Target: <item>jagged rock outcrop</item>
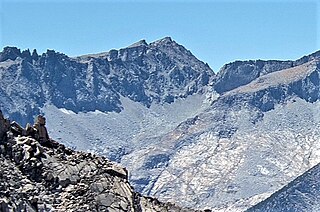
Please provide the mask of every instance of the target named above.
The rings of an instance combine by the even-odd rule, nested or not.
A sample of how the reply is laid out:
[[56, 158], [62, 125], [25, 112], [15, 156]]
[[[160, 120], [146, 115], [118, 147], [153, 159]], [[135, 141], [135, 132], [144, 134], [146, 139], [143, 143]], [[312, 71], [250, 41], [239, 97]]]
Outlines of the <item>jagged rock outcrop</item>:
[[[197, 59], [192, 53], [168, 37], [148, 44], [142, 41], [125, 48], [104, 53], [71, 58], [61, 53], [50, 50], [40, 56], [34, 50], [31, 56], [29, 49], [22, 52], [15, 47], [6, 47], [0, 54], [0, 74], [1, 78], [0, 91], [0, 105], [4, 113], [22, 125], [32, 121], [34, 115], [39, 114], [39, 108], [49, 102], [59, 108], [64, 108], [77, 112], [83, 112], [99, 110], [105, 112], [115, 111], [120, 112], [122, 108], [121, 96], [126, 97], [147, 107], [154, 103], [172, 102], [176, 99], [203, 92], [203, 87], [207, 85], [212, 81], [214, 74], [210, 67]], [[34, 92], [25, 92], [30, 90]]]
[[10, 126], [10, 122], [7, 118], [6, 120], [3, 115], [1, 109], [0, 112], [0, 140], [4, 140], [7, 132], [9, 130]]
[[5, 60], [11, 59], [9, 60], [14, 60], [19, 57], [22, 57], [22, 53], [21, 53], [20, 49], [19, 49], [15, 47], [5, 47], [1, 53], [0, 54], [0, 62], [7, 61]]
[[[46, 119], [42, 115], [38, 115], [36, 121], [35, 125], [34, 123], [34, 128], [38, 136], [38, 138], [37, 139], [41, 142], [39, 143], [44, 143], [44, 144], [48, 142], [49, 140], [49, 136], [45, 124], [46, 126]], [[29, 131], [32, 131], [32, 128], [29, 127]], [[26, 130], [27, 132], [28, 130], [28, 126]]]
[[[40, 135], [37, 140], [31, 136], [15, 135], [17, 131], [12, 132], [7, 125], [2, 124], [9, 122], [0, 115], [0, 130], [6, 134], [0, 141], [0, 210], [5, 212], [10, 211], [93, 211], [165, 211], [193, 211], [190, 209], [182, 209], [170, 203], [162, 203], [155, 199], [148, 197], [144, 197], [134, 191], [128, 181], [128, 174], [127, 170], [108, 160], [90, 153], [78, 152], [71, 150], [53, 140], [49, 139], [44, 143]], [[43, 117], [39, 116], [38, 123], [43, 124]]]

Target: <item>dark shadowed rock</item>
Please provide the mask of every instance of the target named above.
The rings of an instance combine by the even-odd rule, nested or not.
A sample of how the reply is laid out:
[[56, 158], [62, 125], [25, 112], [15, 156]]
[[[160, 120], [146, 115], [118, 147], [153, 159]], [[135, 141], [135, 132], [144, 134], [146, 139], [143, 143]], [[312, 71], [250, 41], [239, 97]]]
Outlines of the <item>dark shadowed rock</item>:
[[15, 47], [5, 47], [1, 53], [0, 54], [0, 62], [7, 61], [5, 60], [11, 59], [9, 60], [14, 60], [18, 57], [21, 57], [21, 53], [20, 49], [19, 49]]

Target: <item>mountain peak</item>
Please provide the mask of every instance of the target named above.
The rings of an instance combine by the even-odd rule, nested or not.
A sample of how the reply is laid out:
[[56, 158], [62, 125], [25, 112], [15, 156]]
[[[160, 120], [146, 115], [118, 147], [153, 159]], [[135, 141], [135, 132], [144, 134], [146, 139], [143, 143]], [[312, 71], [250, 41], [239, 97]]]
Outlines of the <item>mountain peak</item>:
[[21, 55], [21, 50], [16, 47], [12, 47], [6, 46], [8, 47], [4, 47], [3, 51], [0, 54], [0, 62], [2, 62], [9, 59], [14, 60], [18, 57], [22, 56]]
[[147, 46], [148, 44], [145, 39], [143, 39], [137, 42], [132, 44], [133, 45], [128, 46], [128, 48], [131, 48], [141, 46]]
[[[30, 93], [27, 98], [42, 105], [47, 98], [59, 108], [65, 108], [74, 112], [99, 110], [105, 112], [115, 111], [119, 113], [122, 109], [120, 96], [126, 97], [145, 106], [149, 106], [153, 103], [171, 103], [174, 99], [183, 98], [201, 91], [209, 82], [213, 77], [214, 72], [182, 46], [174, 42], [168, 37], [156, 41], [160, 44], [147, 44], [146, 40], [141, 40], [133, 44], [129, 47], [102, 53], [81, 56], [74, 59], [56, 51], [47, 49], [47, 52], [42, 54], [39, 61], [35, 52], [34, 55], [34, 60], [39, 62], [33, 62], [29, 51], [24, 52], [29, 58], [30, 63], [25, 62], [23, 66], [19, 67], [24, 76], [18, 80], [27, 88], [23, 90], [33, 89], [37, 89], [40, 94], [34, 95]], [[30, 118], [26, 116], [14, 118], [19, 120], [20, 124], [25, 124], [33, 119], [30, 114]], [[15, 80], [15, 76], [10, 76], [10, 72], [5, 73], [10, 80], [10, 84], [14, 86], [20, 85]], [[44, 84], [48, 85], [50, 90], [50, 95], [46, 97], [47, 93], [42, 93], [41, 88]], [[3, 109], [5, 114], [11, 115], [14, 110], [10, 105]], [[37, 107], [33, 107], [24, 114], [38, 113]], [[19, 97], [14, 104], [24, 104]], [[9, 84], [1, 82], [1, 89], [3, 89]], [[6, 70], [10, 68], [17, 69], [13, 64], [9, 64]], [[14, 57], [9, 57], [13, 60], [18, 57], [25, 61], [21, 55]], [[20, 93], [20, 89], [14, 88], [14, 92]], [[24, 80], [29, 81], [26, 84]], [[8, 102], [4, 100], [0, 102]]]
[[167, 36], [168, 37], [165, 37], [157, 41], [168, 42], [172, 42], [173, 41], [171, 37]]
[[151, 43], [152, 44], [156, 45], [163, 44], [171, 44], [176, 42], [170, 37], [164, 37], [164, 38], [157, 40]]

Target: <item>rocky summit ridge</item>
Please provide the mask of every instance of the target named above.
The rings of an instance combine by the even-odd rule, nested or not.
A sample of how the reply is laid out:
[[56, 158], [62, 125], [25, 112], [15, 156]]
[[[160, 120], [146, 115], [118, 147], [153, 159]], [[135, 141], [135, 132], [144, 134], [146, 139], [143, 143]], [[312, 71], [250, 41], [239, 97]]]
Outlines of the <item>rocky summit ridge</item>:
[[36, 126], [40, 124], [43, 130], [46, 130], [45, 125], [45, 119], [40, 115], [36, 124], [25, 129], [3, 117], [2, 113], [0, 113], [0, 211], [6, 212], [13, 211], [106, 211], [112, 212], [125, 211], [194, 211], [190, 209], [182, 209], [170, 203], [163, 203], [154, 198], [142, 196], [133, 190], [128, 181], [128, 174], [127, 170], [103, 157], [88, 153], [74, 151], [55, 141], [49, 138], [46, 133]]
[[[8, 116], [23, 125], [33, 121], [33, 116], [40, 113], [39, 108], [43, 107], [46, 103], [50, 103], [59, 108], [65, 108], [76, 113], [99, 110], [105, 112], [119, 112], [123, 110], [123, 106], [120, 97], [126, 97], [147, 107], [154, 103], [169, 103], [178, 98], [182, 98], [196, 93], [200, 93], [204, 91], [203, 87], [207, 85], [212, 81], [214, 73], [209, 66], [196, 58], [191, 52], [168, 37], [148, 44], [143, 40], [128, 47], [103, 53], [83, 56], [72, 58], [51, 49], [39, 56], [36, 50], [31, 53], [28, 49], [23, 51], [15, 47], [5, 47], [0, 54], [0, 75], [1, 79], [0, 94], [1, 109]], [[26, 92], [31, 90], [34, 92]]]
[[215, 78], [214, 86], [215, 90], [219, 93], [223, 93], [234, 89], [241, 86], [245, 85], [258, 78], [264, 75], [274, 72], [280, 71], [286, 69], [291, 68], [316, 60], [320, 58], [320, 51], [311, 54], [300, 58], [296, 60], [289, 60], [285, 61], [275, 60], [256, 60], [240, 61], [236, 61], [226, 64], [220, 69]]

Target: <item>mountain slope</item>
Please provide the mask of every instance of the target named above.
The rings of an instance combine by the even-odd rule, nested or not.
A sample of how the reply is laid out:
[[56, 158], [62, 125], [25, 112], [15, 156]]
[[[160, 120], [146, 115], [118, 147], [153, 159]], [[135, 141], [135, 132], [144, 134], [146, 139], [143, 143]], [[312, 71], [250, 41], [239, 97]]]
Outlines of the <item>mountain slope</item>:
[[[182, 209], [170, 203], [162, 203], [155, 199], [142, 196], [134, 191], [127, 180], [128, 174], [126, 170], [118, 165], [104, 158], [88, 153], [73, 151], [58, 143], [52, 140], [44, 142], [35, 138], [38, 132], [35, 128], [29, 127], [26, 131], [22, 128], [22, 135], [13, 123], [11, 128], [8, 121], [0, 113], [0, 130], [1, 134], [0, 143], [0, 207], [1, 211], [51, 211], [55, 210], [62, 211], [194, 211], [190, 209]], [[33, 130], [36, 134], [27, 134]]]
[[320, 165], [318, 164], [308, 171], [291, 182], [286, 186], [272, 195], [268, 198], [262, 202], [247, 210], [248, 212], [253, 211], [275, 212], [296, 211], [306, 211], [311, 212], [320, 210], [320, 201], [319, 197], [320, 193], [319, 181], [320, 177]]
[[[195, 207], [210, 207], [218, 211], [242, 211], [267, 197], [314, 165], [320, 162], [319, 129], [319, 76], [319, 59], [311, 56], [306, 63], [290, 68], [272, 72], [259, 77], [248, 84], [239, 87], [223, 94], [208, 108], [194, 117], [182, 123], [172, 131], [155, 139], [160, 146], [153, 145], [146, 151], [140, 151], [124, 156], [122, 163], [139, 171], [132, 173], [131, 179], [134, 183], [143, 184], [143, 192], [156, 196], [162, 200], [175, 199], [183, 205]], [[152, 157], [154, 161], [159, 161], [159, 165], [145, 166]], [[139, 163], [136, 158], [144, 158], [145, 163]], [[144, 152], [150, 152], [146, 157]]]

